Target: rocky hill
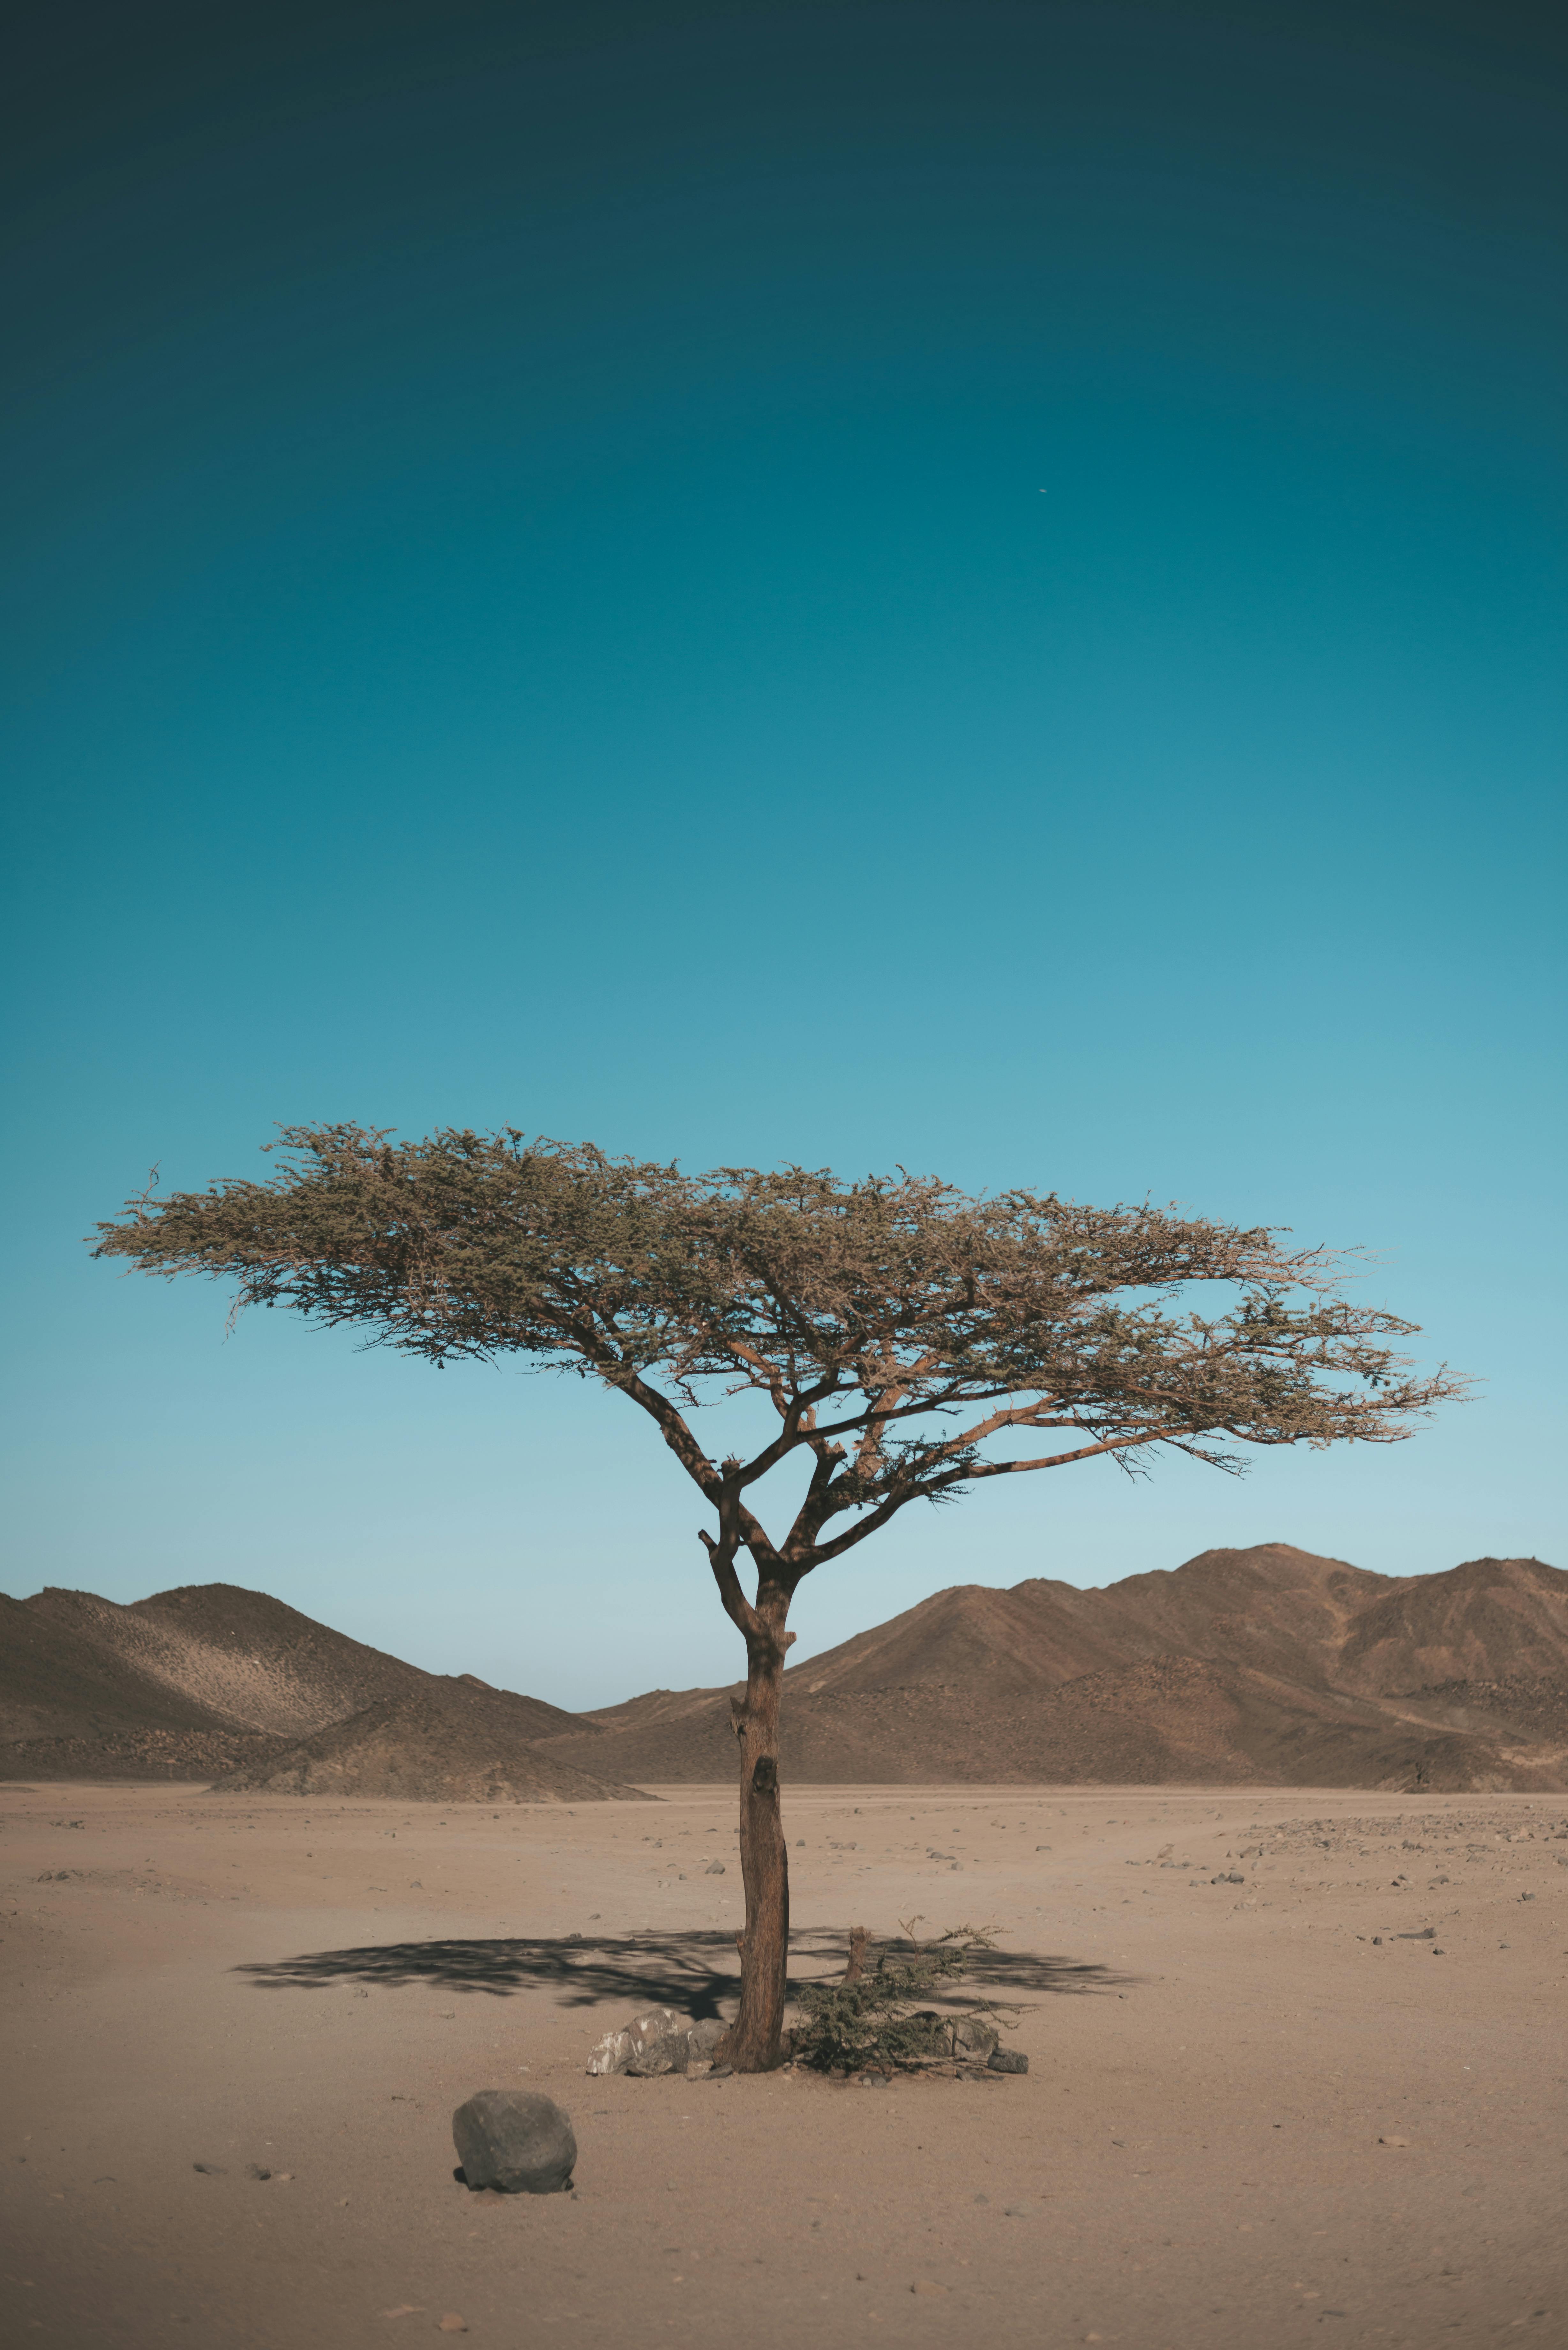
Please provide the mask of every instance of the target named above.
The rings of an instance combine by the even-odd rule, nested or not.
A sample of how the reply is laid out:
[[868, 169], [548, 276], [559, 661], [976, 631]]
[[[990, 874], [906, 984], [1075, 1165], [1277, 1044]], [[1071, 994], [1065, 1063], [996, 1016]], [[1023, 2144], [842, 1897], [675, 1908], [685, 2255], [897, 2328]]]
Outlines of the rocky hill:
[[80, 1619], [39, 1609], [36, 1604], [0, 1596], [0, 1774], [7, 1776], [88, 1777], [112, 1775], [195, 1777], [232, 1766], [255, 1749], [255, 1736], [176, 1687], [128, 1667], [121, 1655], [92, 1639]]
[[[177, 1588], [123, 1607], [88, 1594], [47, 1588], [23, 1604], [39, 1623], [70, 1634], [120, 1670], [123, 1685], [162, 1689], [232, 1728], [296, 1739], [379, 1700], [409, 1696], [425, 1688], [433, 1676], [341, 1634], [265, 1595], [224, 1583]], [[518, 1700], [530, 1708], [535, 1732], [577, 1727], [576, 1717], [535, 1700]]]
[[371, 1795], [434, 1802], [584, 1802], [605, 1799], [648, 1800], [638, 1788], [609, 1783], [532, 1744], [539, 1708], [534, 1700], [493, 1690], [467, 1677], [452, 1679], [430, 1678], [421, 1691], [378, 1701], [348, 1718], [217, 1779], [216, 1792], [261, 1791], [322, 1797]]
[[[806, 1782], [1235, 1783], [1474, 1789], [1568, 1786], [1568, 1575], [1534, 1560], [1484, 1559], [1416, 1578], [1392, 1578], [1280, 1544], [1205, 1552], [1176, 1569], [1138, 1575], [1097, 1590], [1033, 1577], [1006, 1590], [973, 1585], [950, 1588], [786, 1674], [784, 1774]], [[0, 1775], [202, 1777], [272, 1792], [398, 1794], [405, 1800], [591, 1800], [657, 1783], [725, 1780], [736, 1770], [728, 1690], [659, 1690], [581, 1717], [466, 1676], [437, 1678], [338, 1634], [264, 1595], [217, 1584], [168, 1592], [127, 1607], [61, 1590], [0, 1603]]]
[[[1205, 1552], [1173, 1571], [1143, 1574], [1097, 1590], [1033, 1578], [1006, 1590], [958, 1586], [787, 1673], [783, 1739], [785, 1776], [823, 1783], [1199, 1781], [1308, 1784], [1557, 1787], [1568, 1783], [1568, 1575], [1535, 1561], [1479, 1561], [1431, 1576], [1394, 1579], [1279, 1544]], [[547, 1739], [545, 1751], [637, 1783], [727, 1777], [735, 1768], [727, 1690], [659, 1691], [586, 1717], [601, 1735], [591, 1745], [576, 1731]]]
[[1391, 1695], [1461, 1681], [1563, 1682], [1568, 1674], [1568, 1575], [1535, 1560], [1481, 1558], [1449, 1571], [1384, 1584], [1375, 1597], [1355, 1616], [1334, 1657], [1334, 1674], [1340, 1683], [1369, 1694]]
[[[124, 1607], [88, 1594], [47, 1588], [24, 1602], [0, 1598], [0, 1776], [33, 1778], [153, 1777], [189, 1780], [241, 1776], [244, 1784], [294, 1784], [302, 1770], [327, 1771], [327, 1756], [306, 1752], [314, 1737], [359, 1723], [362, 1750], [353, 1761], [354, 1737], [337, 1733], [332, 1767], [361, 1793], [405, 1793], [404, 1772], [386, 1773], [389, 1720], [396, 1723], [437, 1800], [464, 1799], [440, 1782], [441, 1724], [448, 1725], [451, 1772], [463, 1781], [483, 1763], [495, 1781], [584, 1800], [610, 1792], [574, 1764], [537, 1758], [530, 1742], [567, 1729], [581, 1737], [582, 1720], [537, 1699], [490, 1690], [474, 1677], [438, 1678], [332, 1630], [264, 1594], [217, 1584], [175, 1589]], [[472, 1752], [464, 1729], [484, 1700], [495, 1700], [483, 1757]]]

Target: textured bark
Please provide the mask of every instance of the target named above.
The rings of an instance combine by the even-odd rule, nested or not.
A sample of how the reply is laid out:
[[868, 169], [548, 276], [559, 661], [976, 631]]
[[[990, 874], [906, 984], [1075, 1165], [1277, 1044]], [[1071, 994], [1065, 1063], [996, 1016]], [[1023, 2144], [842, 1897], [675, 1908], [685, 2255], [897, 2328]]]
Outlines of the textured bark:
[[745, 1700], [733, 1709], [740, 1759], [740, 1851], [746, 1910], [745, 1929], [738, 1940], [742, 1963], [740, 2010], [729, 2035], [726, 2058], [740, 2072], [765, 2072], [778, 2065], [787, 1982], [789, 1914], [787, 1853], [783, 1826], [778, 1754], [780, 1705], [784, 1659], [781, 1608], [777, 1627], [764, 1625], [762, 1638], [748, 1638], [749, 1668]]

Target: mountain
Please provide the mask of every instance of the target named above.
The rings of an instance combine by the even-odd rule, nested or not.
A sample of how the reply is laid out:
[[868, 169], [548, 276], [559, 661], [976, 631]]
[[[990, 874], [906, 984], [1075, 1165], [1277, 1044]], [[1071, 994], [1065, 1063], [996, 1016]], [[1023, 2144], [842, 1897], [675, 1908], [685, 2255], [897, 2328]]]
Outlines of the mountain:
[[[1096, 1590], [1034, 1577], [1006, 1590], [971, 1585], [950, 1588], [786, 1673], [782, 1755], [785, 1776], [810, 1783], [1123, 1782], [1472, 1788], [1568, 1786], [1568, 1575], [1534, 1560], [1479, 1559], [1441, 1573], [1397, 1579], [1276, 1543], [1204, 1552], [1174, 1570], [1143, 1573]], [[0, 1604], [0, 1776], [209, 1778], [233, 1787], [445, 1801], [594, 1801], [657, 1783], [727, 1780], [737, 1768], [728, 1690], [658, 1690], [582, 1717], [464, 1676], [439, 1678], [346, 1638], [264, 1595], [221, 1584], [177, 1589], [126, 1607], [57, 1589]]]
[[962, 1678], [976, 1668], [999, 1685], [1030, 1688], [1171, 1653], [1202, 1656], [1310, 1683], [1324, 1682], [1348, 1622], [1386, 1586], [1387, 1578], [1277, 1543], [1245, 1550], [1206, 1551], [1176, 1570], [1144, 1573], [1096, 1590], [1034, 1577], [1002, 1592], [972, 1586], [956, 1587], [798, 1669], [811, 1687], [866, 1688]]
[[[427, 1686], [431, 1675], [333, 1630], [266, 1595], [224, 1584], [179, 1587], [123, 1607], [84, 1593], [47, 1588], [23, 1604], [41, 1621], [75, 1635], [136, 1679], [176, 1694], [231, 1727], [297, 1739], [380, 1700], [410, 1696]], [[519, 1700], [531, 1708], [535, 1732], [577, 1726], [576, 1717], [535, 1700]]]
[[1455, 1681], [1563, 1680], [1568, 1664], [1568, 1575], [1536, 1560], [1486, 1558], [1467, 1563], [1449, 1572], [1399, 1580], [1386, 1587], [1354, 1618], [1337, 1654], [1336, 1676], [1342, 1684], [1369, 1694], [1392, 1695]]
[[0, 1596], [0, 1772], [8, 1776], [99, 1776], [106, 1766], [143, 1775], [191, 1777], [229, 1767], [251, 1750], [254, 1740], [193, 1698], [155, 1679], [126, 1669], [120, 1659], [88, 1638], [79, 1624], [37, 1612], [33, 1604]]
[[294, 1744], [219, 1778], [213, 1792], [252, 1791], [321, 1796], [394, 1797], [405, 1801], [577, 1803], [607, 1799], [649, 1800], [639, 1789], [607, 1783], [543, 1752], [530, 1742], [539, 1711], [556, 1711], [464, 1676], [453, 1680], [428, 1677], [426, 1688], [409, 1695], [381, 1700]]
[[[531, 1741], [568, 1729], [581, 1735], [580, 1719], [536, 1699], [488, 1690], [472, 1675], [451, 1682], [349, 1638], [263, 1594], [216, 1583], [175, 1589], [124, 1607], [88, 1594], [46, 1588], [25, 1602], [0, 1599], [0, 1776], [61, 1779], [121, 1776], [201, 1779], [262, 1771], [316, 1734], [375, 1710], [425, 1705], [425, 1713], [404, 1716], [411, 1740], [423, 1736], [426, 1774], [437, 1771], [434, 1730], [443, 1719], [453, 1728], [455, 1770], [472, 1763], [459, 1726], [468, 1718], [460, 1704], [441, 1710], [443, 1692], [462, 1688], [502, 1701], [485, 1761], [520, 1787], [532, 1774], [541, 1787], [565, 1785], [574, 1765], [531, 1761]], [[588, 1800], [596, 1782], [578, 1771], [576, 1799]]]
[[1318, 1556], [1284, 1544], [1271, 1543], [1242, 1549], [1204, 1551], [1178, 1568], [1134, 1575], [1103, 1589], [1081, 1591], [1042, 1582], [1017, 1586], [1041, 1605], [1075, 1605], [1084, 1619], [1128, 1662], [1136, 1656], [1179, 1653], [1203, 1657], [1314, 1686], [1328, 1684], [1348, 1626], [1386, 1586], [1389, 1579], [1335, 1559]]
[[[1141, 1574], [1098, 1590], [1033, 1578], [1008, 1589], [953, 1587], [786, 1673], [782, 1757], [784, 1775], [813, 1782], [1225, 1780], [1303, 1784], [1557, 1786], [1568, 1783], [1568, 1575], [1533, 1561], [1480, 1561], [1426, 1577], [1394, 1579], [1281, 1544], [1202, 1553], [1175, 1570]], [[728, 1776], [736, 1767], [727, 1690], [659, 1691], [589, 1715], [597, 1741], [569, 1731], [545, 1741], [545, 1751], [628, 1780], [653, 1783]]]

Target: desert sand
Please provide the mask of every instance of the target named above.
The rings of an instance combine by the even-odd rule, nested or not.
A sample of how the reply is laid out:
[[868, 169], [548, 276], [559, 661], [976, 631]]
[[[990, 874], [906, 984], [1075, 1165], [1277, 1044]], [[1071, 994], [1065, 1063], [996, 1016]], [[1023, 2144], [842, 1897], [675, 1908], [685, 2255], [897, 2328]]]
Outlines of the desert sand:
[[[1030, 2055], [1028, 2076], [842, 2085], [800, 2074], [691, 2082], [585, 2075], [594, 2039], [657, 1998], [700, 2011], [728, 1997], [741, 1904], [731, 1787], [663, 1786], [661, 1802], [441, 1806], [99, 1784], [0, 1788], [5, 2000], [5, 2339], [75, 2350], [308, 2350], [468, 2334], [478, 2344], [913, 2345], [1124, 2345], [1124, 2350], [1568, 2342], [1568, 2231], [1563, 2225], [1568, 1805], [1561, 1796], [1226, 1788], [811, 1787], [788, 1793], [798, 1975], [839, 1967], [846, 1926], [992, 1924], [1000, 1947], [984, 1987], [1021, 2007], [1009, 2040]], [[481, 2086], [539, 2087], [566, 2106], [580, 2141], [575, 2193], [543, 2199], [472, 2195], [452, 2178], [452, 2109]]]

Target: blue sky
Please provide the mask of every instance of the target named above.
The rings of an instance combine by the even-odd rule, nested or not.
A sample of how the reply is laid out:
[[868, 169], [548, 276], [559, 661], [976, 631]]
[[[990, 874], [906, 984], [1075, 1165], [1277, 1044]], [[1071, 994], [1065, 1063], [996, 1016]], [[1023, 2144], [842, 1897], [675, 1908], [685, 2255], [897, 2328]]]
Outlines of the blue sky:
[[1367, 1291], [1425, 1326], [1417, 1348], [1478, 1377], [1478, 1399], [1397, 1449], [1261, 1457], [1240, 1485], [1178, 1461], [1135, 1484], [1095, 1464], [907, 1520], [796, 1602], [804, 1654], [954, 1581], [1106, 1580], [1220, 1544], [1283, 1538], [1397, 1575], [1521, 1551], [1561, 1561], [1563, 491], [1556, 74], [1546, 13], [1504, 7], [410, 7], [105, 11], [43, 25], [14, 129], [4, 629], [9, 862], [8, 1590], [64, 1583], [126, 1600], [183, 1581], [254, 1584], [377, 1644], [576, 1705], [730, 1676], [738, 1661], [693, 1535], [701, 1512], [639, 1414], [576, 1383], [415, 1367], [265, 1315], [225, 1336], [219, 1293], [121, 1278], [80, 1244], [156, 1162], [171, 1186], [257, 1171], [275, 1122], [513, 1124], [691, 1166], [790, 1160], [1183, 1204], [1378, 1253]]

